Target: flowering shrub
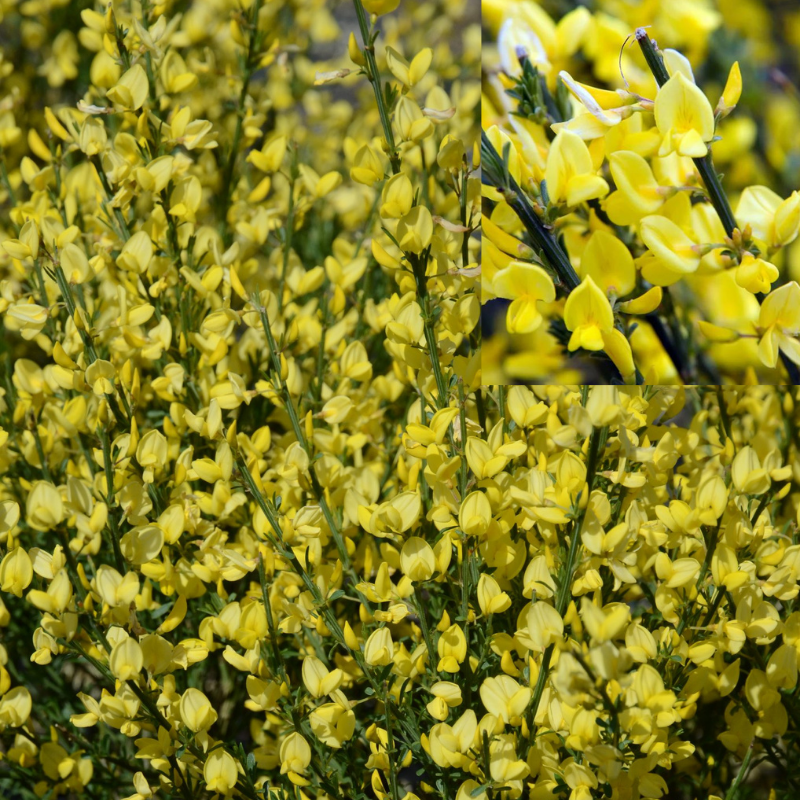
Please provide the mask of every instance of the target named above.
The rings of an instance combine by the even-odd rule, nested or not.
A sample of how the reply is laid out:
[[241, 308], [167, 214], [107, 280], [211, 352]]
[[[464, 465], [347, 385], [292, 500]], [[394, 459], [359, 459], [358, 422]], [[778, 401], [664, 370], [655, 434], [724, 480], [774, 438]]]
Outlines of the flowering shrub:
[[[477, 234], [481, 219], [477, 144], [479, 27], [468, 3], [365, 0], [339, 6], [309, 0], [233, 3], [120, 4], [103, 9], [45, 3], [11, 4], [3, 21], [2, 181], [0, 392], [0, 789], [7, 798], [323, 800], [329, 798], [423, 799], [741, 797], [754, 786], [786, 797], [798, 786], [798, 505], [797, 394], [772, 387], [485, 386], [481, 385]], [[618, 335], [583, 320], [579, 341], [625, 353]], [[595, 174], [564, 189], [595, 192], [604, 178]], [[493, 218], [488, 238], [514, 235]]]
[[313, 0], [154, 4], [143, 1], [94, 6], [84, 3], [7, 3], [2, 8], [0, 311], [2, 322], [0, 557], [0, 793], [5, 797], [151, 798], [362, 796], [387, 784], [398, 795], [398, 749], [409, 737], [400, 729], [390, 668], [405, 606], [383, 604], [388, 579], [385, 565], [374, 588], [382, 545], [397, 554], [431, 498], [418, 458], [406, 454], [401, 438], [407, 424], [426, 422], [431, 403], [452, 421], [478, 388], [476, 264], [479, 186], [476, 176], [479, 39], [478, 15], [465, 3], [407, 2], [368, 0], [336, 6]]
[[[488, 52], [489, 78], [483, 106], [483, 167], [486, 203], [483, 301], [506, 301], [487, 318], [489, 329], [499, 329], [484, 351], [487, 380], [577, 380], [581, 374], [597, 383], [800, 383], [800, 288], [795, 258], [783, 254], [800, 230], [800, 194], [777, 175], [741, 153], [755, 144], [756, 123], [734, 114], [743, 86], [741, 66], [728, 55], [716, 100], [709, 100], [701, 78], [712, 84], [718, 77], [704, 68], [695, 79], [711, 35], [723, 18], [709, 5], [661, 4], [652, 27], [633, 30], [633, 23], [579, 6], [555, 22], [534, 2], [490, 4], [489, 25], [496, 37]], [[718, 151], [724, 163], [733, 165], [733, 185], [726, 188], [711, 157]], [[777, 165], [788, 150], [777, 145], [769, 149]], [[611, 13], [624, 13], [618, 4], [608, 4]], [[775, 118], [762, 136], [779, 127]], [[789, 82], [779, 72], [771, 80]]]

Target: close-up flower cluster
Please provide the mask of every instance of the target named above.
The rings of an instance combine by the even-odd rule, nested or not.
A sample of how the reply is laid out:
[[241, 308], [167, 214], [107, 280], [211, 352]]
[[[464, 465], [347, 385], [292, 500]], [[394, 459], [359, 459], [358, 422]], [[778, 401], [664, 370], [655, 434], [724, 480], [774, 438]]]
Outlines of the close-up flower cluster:
[[[670, 281], [678, 260], [694, 257], [660, 227], [706, 220], [720, 247], [702, 254], [725, 274], [746, 274], [746, 254], [779, 267], [794, 213], [742, 188], [736, 216], [782, 221], [716, 234], [714, 203], [686, 168], [715, 137], [693, 136], [694, 105], [679, 99], [670, 136], [655, 141], [645, 77], [623, 62], [632, 100], [566, 76], [580, 41], [600, 64], [581, 10], [557, 24], [538, 5], [466, 0], [120, 0], [110, 3], [0, 0], [0, 796], [5, 800], [589, 800], [793, 798], [800, 784], [800, 540], [800, 394], [788, 386], [759, 385], [795, 364], [785, 281], [756, 301], [782, 319], [752, 342], [757, 359], [773, 348], [775, 363], [763, 374], [742, 349], [739, 383], [703, 385], [723, 365], [716, 348], [743, 347], [753, 332], [703, 318], [681, 293], [694, 277]], [[654, 2], [652, 16], [694, 60], [712, 60], [716, 16], [693, 9], [674, 19]], [[671, 343], [692, 341], [694, 323], [709, 335], [742, 338], [642, 359], [630, 314]], [[769, 152], [733, 177], [747, 185], [764, 165], [792, 181], [791, 135], [777, 130]], [[683, 56], [663, 54], [644, 36], [648, 56], [690, 100], [699, 93]], [[520, 333], [496, 332], [482, 300], [522, 287], [498, 315]], [[508, 336], [530, 337], [527, 372], [512, 375], [508, 363], [523, 352]], [[638, 238], [648, 215], [662, 254], [646, 256]], [[627, 180], [607, 174], [618, 158], [640, 158]], [[553, 76], [533, 58], [546, 39]], [[685, 170], [680, 185], [668, 183], [670, 158]], [[636, 220], [639, 189], [656, 208]], [[516, 8], [538, 31], [503, 19]], [[620, 119], [607, 132], [590, 108]], [[648, 194], [640, 170], [651, 170], [658, 189]], [[677, 316], [661, 313], [671, 290]], [[552, 371], [559, 381], [522, 385]], [[499, 50], [480, 38], [497, 28]]]
[[737, 11], [710, 3], [653, 3], [649, 15], [624, 3], [605, 2], [552, 12], [532, 1], [494, 1], [485, 14], [482, 159], [485, 208], [483, 275], [485, 380], [490, 383], [544, 383], [555, 380], [610, 384], [800, 383], [800, 246], [792, 247], [800, 228], [800, 203], [797, 136], [783, 137], [780, 130], [800, 113], [796, 56], [788, 77], [777, 68], [784, 63], [776, 48], [765, 55], [759, 36], [741, 30], [752, 3]]

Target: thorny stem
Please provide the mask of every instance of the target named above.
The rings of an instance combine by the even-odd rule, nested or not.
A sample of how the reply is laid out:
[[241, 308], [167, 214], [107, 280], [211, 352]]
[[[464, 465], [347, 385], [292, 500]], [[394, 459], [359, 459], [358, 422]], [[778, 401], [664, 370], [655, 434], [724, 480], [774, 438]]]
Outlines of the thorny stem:
[[375, 58], [374, 44], [370, 32], [365, 10], [360, 0], [354, 0], [354, 4], [364, 47], [363, 52], [367, 66], [367, 76], [372, 84], [388, 150], [388, 154], [393, 174], [398, 174], [400, 170], [400, 159], [395, 142], [390, 119], [383, 94], [381, 81]]

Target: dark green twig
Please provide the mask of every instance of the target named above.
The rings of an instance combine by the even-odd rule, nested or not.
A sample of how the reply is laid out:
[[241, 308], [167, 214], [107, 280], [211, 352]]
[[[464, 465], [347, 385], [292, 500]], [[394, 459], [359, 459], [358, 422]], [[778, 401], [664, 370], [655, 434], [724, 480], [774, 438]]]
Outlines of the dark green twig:
[[492, 186], [502, 193], [506, 201], [513, 209], [520, 219], [536, 245], [542, 252], [562, 283], [567, 287], [568, 292], [576, 288], [580, 284], [580, 280], [570, 262], [568, 257], [555, 238], [539, 217], [525, 194], [515, 180], [504, 167], [504, 162], [483, 130], [481, 136], [481, 158], [483, 181]]
[[[702, 179], [711, 202], [718, 214], [728, 237], [732, 237], [737, 225], [732, 209], [714, 168], [710, 150], [705, 157], [692, 159]], [[669, 80], [669, 75], [654, 41], [649, 36], [645, 28], [638, 28], [635, 33], [636, 40], [639, 44], [648, 66], [660, 88]]]

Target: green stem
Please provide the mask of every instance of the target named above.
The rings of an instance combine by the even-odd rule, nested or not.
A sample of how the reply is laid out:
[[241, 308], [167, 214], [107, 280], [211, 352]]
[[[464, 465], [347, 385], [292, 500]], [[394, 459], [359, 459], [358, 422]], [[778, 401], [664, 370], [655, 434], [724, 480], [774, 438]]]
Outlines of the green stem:
[[719, 384], [716, 389], [721, 419], [726, 436], [733, 442], [730, 419], [728, 414], [727, 407], [722, 387]]
[[[578, 518], [573, 524], [569, 553], [562, 574], [562, 581], [557, 594], [556, 609], [560, 617], [563, 617], [570, 600], [572, 579], [583, 526], [590, 496], [593, 491], [601, 446], [607, 435], [607, 428], [594, 428], [591, 435], [587, 460], [587, 490], [589, 495], [586, 506]], [[528, 747], [530, 747], [533, 739], [534, 721], [547, 679], [549, 667], [555, 645], [551, 643], [544, 651], [542, 662], [534, 691], [526, 713], [529, 731]]]
[[416, 284], [418, 298], [421, 308], [425, 337], [438, 394], [436, 405], [438, 409], [446, 408], [448, 400], [448, 393], [439, 358], [433, 317], [430, 305], [430, 297], [427, 287], [426, 267], [428, 255], [427, 250], [420, 254], [405, 254], [411, 264]]
[[[313, 457], [312, 449], [303, 432], [298, 413], [286, 383], [282, 375], [280, 359], [276, 344], [265, 308], [260, 306], [255, 297], [252, 302], [259, 310], [263, 328], [268, 342], [272, 364], [280, 389], [281, 395], [292, 425], [293, 431], [297, 439], [310, 458]], [[309, 469], [309, 476], [313, 491], [334, 539], [344, 570], [350, 572], [355, 584], [359, 582], [353, 571], [343, 536], [334, 518], [322, 488], [311, 465]], [[362, 598], [367, 608], [371, 608], [366, 598]]]
[[765, 492], [758, 505], [754, 514], [751, 519], [751, 525], [755, 525], [758, 519], [768, 504], [770, 499], [770, 494], [767, 492]]
[[379, 71], [376, 64], [373, 40], [370, 33], [366, 13], [360, 0], [353, 0], [357, 16], [363, 43], [363, 52], [367, 66], [367, 76], [373, 87], [382, 127], [387, 144], [389, 158], [393, 174], [398, 174], [400, 170], [400, 159], [395, 142], [390, 119], [383, 94]]
[[34, 438], [38, 456], [40, 458], [42, 473], [46, 480], [52, 483], [52, 478], [50, 474], [46, 456], [43, 447], [39, 433], [36, 419], [32, 417], [31, 420], [31, 431]]
[[[56, 280], [70, 316], [75, 321], [77, 308], [64, 272], [58, 260], [58, 255], [56, 252], [53, 263]], [[90, 335], [84, 329], [78, 328], [83, 344], [87, 360], [92, 364], [99, 359]], [[126, 420], [129, 427], [131, 420], [124, 415], [115, 396], [111, 393], [105, 393], [104, 395], [108, 403], [109, 408], [116, 421], [120, 423]]]
[[285, 224], [282, 268], [279, 280], [278, 303], [279, 310], [283, 305], [283, 299], [285, 282], [288, 269], [293, 237], [295, 208], [294, 201], [294, 193], [297, 176], [297, 152], [295, 147], [293, 150], [291, 169], [291, 176], [289, 192], [287, 219]]
[[258, 33], [258, 18], [261, 4], [261, 0], [255, 0], [251, 10], [250, 32], [242, 80], [243, 80], [238, 102], [236, 124], [230, 152], [223, 173], [223, 189], [220, 202], [219, 223], [225, 246], [229, 246], [232, 238], [230, 226], [226, 225], [227, 215], [230, 208], [234, 187], [233, 178], [242, 134], [244, 109], [250, 82], [254, 72], [253, 63], [260, 40]]
[[397, 768], [398, 760], [396, 756], [392, 726], [390, 697], [387, 684], [384, 681], [383, 690], [383, 696], [384, 712], [387, 734], [387, 752], [389, 763], [389, 775], [392, 800], [400, 800], [400, 796], [397, 777]]
[[573, 650], [572, 655], [584, 669], [595, 685], [602, 701], [608, 711], [612, 721], [613, 727], [613, 745], [616, 749], [619, 745], [620, 731], [620, 725], [618, 712], [616, 704], [612, 701], [606, 687], [606, 682], [599, 680], [589, 664], [577, 650]]
[[[10, 205], [16, 208], [17, 200], [13, 188], [10, 182], [6, 162], [4, 154], [0, 159], [0, 174], [3, 183], [6, 187], [8, 193]], [[14, 223], [15, 235], [18, 235], [19, 229]], [[2, 148], [0, 148], [0, 153], [2, 153]]]
[[263, 560], [259, 555], [259, 576], [262, 593], [262, 599], [264, 604], [268, 627], [270, 643], [274, 663], [273, 668], [280, 673], [285, 680], [287, 676], [285, 664], [281, 653], [277, 638], [277, 633], [274, 622], [269, 595], [269, 589], [267, 584]]
[[[693, 160], [706, 188], [710, 201], [716, 210], [728, 237], [732, 237], [737, 225], [731, 207], [714, 168], [710, 150], [707, 155], [701, 158], [694, 158]], [[662, 87], [669, 79], [669, 75], [655, 44], [644, 28], [638, 28], [635, 33], [636, 39], [640, 46], [648, 66], [654, 77], [658, 86]]]
[[[462, 227], [470, 228], [470, 220], [468, 220], [468, 211], [467, 207], [468, 195], [468, 171], [466, 165], [464, 165], [462, 176], [459, 198], [460, 204], [460, 215]], [[471, 232], [468, 230], [463, 233], [462, 244], [462, 268], [466, 269], [469, 263], [469, 243]]]
[[431, 666], [435, 651], [433, 640], [431, 636], [430, 629], [427, 618], [427, 612], [423, 603], [418, 600], [416, 587], [412, 597], [412, 602], [416, 610], [425, 643], [428, 650], [428, 655], [427, 664]]
[[257, 486], [240, 451], [235, 451], [235, 457], [237, 465], [247, 487], [272, 528], [274, 534], [267, 534], [267, 539], [279, 555], [290, 564], [300, 577], [313, 599], [319, 614], [324, 618], [326, 625], [337, 642], [348, 651], [370, 683], [377, 696], [381, 698], [381, 686], [366, 661], [361, 650], [350, 648], [345, 639], [343, 630], [321, 590], [300, 561], [284, 542], [283, 533], [275, 513]]
[[[104, 169], [99, 155], [90, 156], [90, 160], [98, 174], [106, 195], [107, 202], [110, 202], [114, 196], [114, 193]], [[130, 230], [123, 214], [120, 208], [114, 208], [114, 214], [119, 226], [119, 233], [120, 237], [123, 241], [127, 241], [131, 236]]]
[[503, 166], [503, 161], [486, 134], [481, 131], [481, 162], [486, 182], [493, 186], [501, 193], [520, 219], [536, 245], [540, 249], [568, 292], [576, 288], [581, 282], [568, 257], [551, 232], [540, 219], [527, 197], [515, 180]]
[[[692, 159], [703, 181], [709, 198], [720, 219], [728, 237], [732, 238], [735, 231], [738, 227], [730, 204], [713, 165], [710, 149], [706, 156]], [[649, 67], [659, 87], [663, 86], [670, 78], [661, 57], [658, 53], [655, 43], [649, 36], [644, 28], [637, 28], [635, 35]], [[800, 371], [782, 350], [779, 355], [792, 385], [800, 385]]]
[[126, 571], [124, 559], [121, 552], [119, 540], [119, 533], [116, 521], [113, 515], [114, 490], [113, 473], [111, 462], [110, 444], [108, 435], [106, 431], [102, 430], [99, 435], [101, 440], [103, 455], [103, 464], [106, 481], [106, 503], [108, 511], [108, 516], [109, 526], [111, 530], [112, 547], [117, 568], [121, 575], [124, 575]]
[[725, 800], [735, 800], [739, 792], [739, 788], [747, 774], [752, 756], [754, 751], [754, 746], [755, 742], [752, 742], [741, 765], [735, 780], [728, 791]]

